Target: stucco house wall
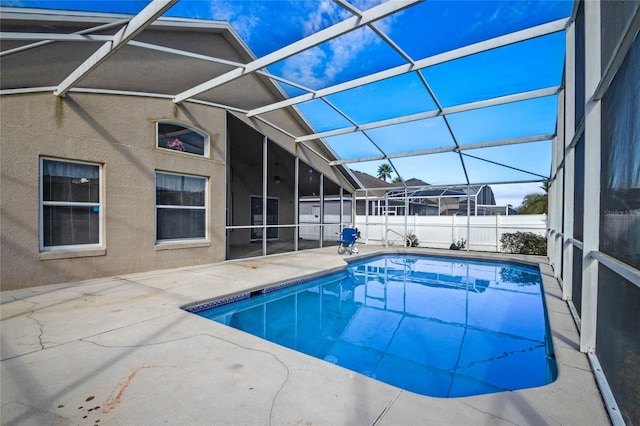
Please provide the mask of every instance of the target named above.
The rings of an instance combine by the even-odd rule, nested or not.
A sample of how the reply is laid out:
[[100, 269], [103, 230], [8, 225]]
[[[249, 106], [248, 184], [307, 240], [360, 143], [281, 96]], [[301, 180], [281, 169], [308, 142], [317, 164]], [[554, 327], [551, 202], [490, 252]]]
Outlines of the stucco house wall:
[[[15, 95], [0, 97], [2, 128], [0, 199], [2, 213], [0, 225], [2, 247], [0, 271], [3, 290], [141, 271], [224, 260], [226, 111], [216, 108], [186, 103], [178, 107], [169, 100], [127, 96], [72, 93], [62, 100], [50, 94]], [[41, 156], [103, 164], [103, 249], [39, 252], [39, 163]], [[208, 220], [206, 241], [155, 244], [155, 174], [156, 170], [202, 176], [208, 179]], [[199, 129], [210, 136], [210, 157], [206, 158], [156, 147], [156, 124], [157, 120], [168, 120]]]
[[[0, 289], [6, 290], [137, 272], [223, 261], [226, 255], [227, 188], [230, 174], [228, 162], [229, 122], [232, 115], [246, 124], [260, 138], [265, 136], [292, 155], [298, 157], [332, 180], [353, 192], [353, 185], [342, 168], [330, 167], [328, 161], [333, 156], [320, 141], [296, 142], [294, 137], [310, 132], [310, 127], [294, 108], [278, 110], [256, 118], [246, 118], [245, 110], [284, 99], [283, 91], [266, 77], [250, 74], [177, 104], [173, 102], [173, 95], [231, 70], [228, 63], [249, 63], [254, 57], [226, 22], [160, 18], [80, 80], [62, 97], [54, 96], [54, 88], [78, 68], [99, 45], [85, 40], [59, 41], [29, 47], [30, 39], [3, 40], [3, 55], [0, 72]], [[40, 246], [41, 219], [40, 166], [42, 157], [102, 165], [101, 213], [102, 235], [99, 247], [66, 247], [49, 250]], [[156, 171], [206, 177], [206, 238], [156, 243]], [[17, 33], [48, 32], [67, 34], [98, 25], [114, 23], [130, 17], [126, 15], [5, 8], [0, 18], [3, 30]], [[169, 121], [208, 135], [210, 143], [209, 155], [201, 156], [157, 147], [156, 130], [158, 121]], [[261, 186], [238, 195], [238, 202], [248, 202], [250, 196], [261, 193]], [[277, 196], [289, 206], [294, 198], [293, 190]], [[114, 34], [118, 27], [111, 26], [96, 33]], [[282, 220], [295, 222], [289, 208]]]

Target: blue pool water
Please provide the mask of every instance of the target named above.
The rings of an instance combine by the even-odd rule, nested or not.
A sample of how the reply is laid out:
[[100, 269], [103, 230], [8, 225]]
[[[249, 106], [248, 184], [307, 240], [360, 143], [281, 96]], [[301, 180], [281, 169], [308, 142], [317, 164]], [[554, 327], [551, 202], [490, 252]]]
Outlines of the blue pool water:
[[539, 268], [516, 264], [411, 255], [384, 255], [351, 263], [345, 272], [333, 274], [309, 281], [281, 285], [276, 288], [235, 297], [233, 302], [226, 300], [190, 309], [194, 313], [415, 393], [437, 397], [457, 397], [542, 386], [555, 380], [557, 373], [546, 317]]

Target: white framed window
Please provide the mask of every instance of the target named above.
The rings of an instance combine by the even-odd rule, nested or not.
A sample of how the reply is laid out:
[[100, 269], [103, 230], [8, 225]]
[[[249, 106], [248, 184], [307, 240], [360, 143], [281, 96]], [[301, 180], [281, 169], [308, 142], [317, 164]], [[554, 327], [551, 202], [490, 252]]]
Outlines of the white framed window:
[[156, 123], [156, 146], [159, 148], [207, 157], [209, 156], [210, 140], [209, 136], [204, 132], [186, 126], [175, 122], [160, 121]]
[[102, 239], [102, 164], [47, 158], [42, 157], [40, 161], [40, 251], [63, 250], [71, 250], [101, 247]]
[[163, 172], [156, 172], [156, 242], [183, 240], [203, 240], [207, 238], [206, 232], [207, 228], [207, 178], [198, 176]]

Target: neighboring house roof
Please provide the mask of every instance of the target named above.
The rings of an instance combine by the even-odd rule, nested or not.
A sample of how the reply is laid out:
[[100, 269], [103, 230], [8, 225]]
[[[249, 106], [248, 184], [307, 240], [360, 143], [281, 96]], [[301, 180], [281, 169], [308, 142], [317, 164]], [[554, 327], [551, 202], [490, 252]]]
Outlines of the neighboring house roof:
[[426, 186], [430, 185], [428, 183], [416, 178], [413, 178], [406, 180], [405, 183], [407, 186]]
[[383, 196], [387, 193], [393, 188], [397, 188], [398, 184], [396, 183], [390, 183], [368, 174], [355, 170], [351, 170], [356, 179], [359, 181], [361, 189], [366, 189], [371, 188], [371, 190], [367, 192], [369, 196]]
[[[434, 187], [419, 179], [412, 178], [404, 182], [407, 187], [402, 187], [397, 183], [389, 183], [363, 172], [356, 171], [352, 171], [355, 176], [361, 185], [361, 189], [368, 189], [367, 194], [368, 197], [403, 197], [406, 195], [417, 199], [422, 198], [422, 203], [429, 203], [424, 197], [435, 198], [459, 198], [461, 202], [466, 202], [467, 194], [474, 197], [484, 190], [491, 194], [492, 192], [491, 187], [486, 185], [478, 185], [454, 187]], [[495, 204], [495, 200], [492, 194], [488, 202], [490, 204]]]

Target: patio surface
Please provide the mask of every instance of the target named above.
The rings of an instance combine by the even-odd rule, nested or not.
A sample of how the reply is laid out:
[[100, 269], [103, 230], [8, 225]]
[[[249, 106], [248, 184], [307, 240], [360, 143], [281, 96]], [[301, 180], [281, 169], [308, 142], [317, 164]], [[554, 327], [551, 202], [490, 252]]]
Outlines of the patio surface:
[[[554, 383], [538, 388], [461, 398], [444, 399], [421, 396], [288, 349], [181, 310], [185, 305], [345, 266], [344, 258], [333, 247], [277, 256], [158, 271], [2, 292], [0, 329], [1, 425], [206, 425], [605, 425], [610, 423], [586, 355], [579, 352], [578, 333], [557, 281], [543, 257], [510, 257], [540, 262], [559, 375]], [[384, 250], [379, 247], [359, 246], [361, 255]], [[418, 250], [427, 253], [451, 254], [447, 251]], [[471, 253], [475, 257], [492, 257], [488, 254]]]

